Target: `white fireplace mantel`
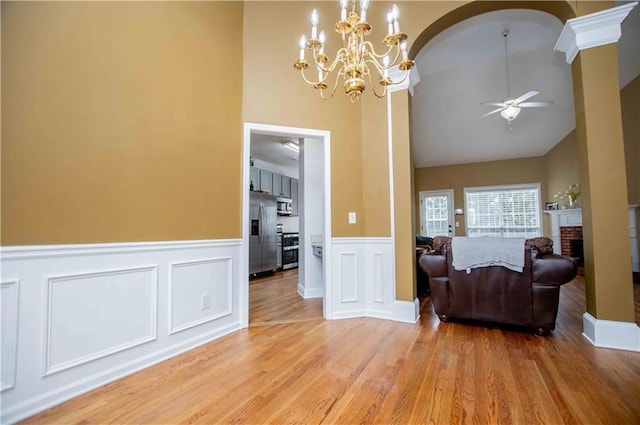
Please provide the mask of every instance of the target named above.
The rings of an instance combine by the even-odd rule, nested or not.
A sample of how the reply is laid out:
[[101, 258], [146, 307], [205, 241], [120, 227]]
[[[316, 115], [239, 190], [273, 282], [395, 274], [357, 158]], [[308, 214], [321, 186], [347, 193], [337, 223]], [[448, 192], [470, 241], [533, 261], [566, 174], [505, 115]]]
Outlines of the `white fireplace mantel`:
[[[551, 237], [553, 241], [554, 249], [554, 253], [561, 254], [561, 243], [560, 228], [570, 226], [582, 226], [582, 210], [579, 208], [571, 209], [549, 210], [543, 212], [551, 216]], [[634, 272], [640, 272], [638, 229], [639, 216], [640, 208], [636, 205], [629, 205], [628, 209], [629, 217], [629, 233], [631, 246], [632, 262], [632, 267]]]

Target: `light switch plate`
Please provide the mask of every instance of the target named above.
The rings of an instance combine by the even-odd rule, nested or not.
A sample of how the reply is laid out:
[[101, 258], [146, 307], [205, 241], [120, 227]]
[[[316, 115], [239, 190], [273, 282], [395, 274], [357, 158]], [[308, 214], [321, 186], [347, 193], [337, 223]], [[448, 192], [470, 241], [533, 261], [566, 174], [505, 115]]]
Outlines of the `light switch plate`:
[[349, 224], [356, 224], [356, 212], [349, 212], [348, 220]]

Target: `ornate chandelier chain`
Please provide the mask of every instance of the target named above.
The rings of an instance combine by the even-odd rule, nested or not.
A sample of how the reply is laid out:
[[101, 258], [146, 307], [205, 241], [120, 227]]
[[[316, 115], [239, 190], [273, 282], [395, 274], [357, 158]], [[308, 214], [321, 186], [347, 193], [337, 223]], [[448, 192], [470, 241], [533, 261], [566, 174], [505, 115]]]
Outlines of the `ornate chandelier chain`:
[[[335, 94], [340, 76], [344, 81], [344, 89], [354, 103], [358, 101], [366, 86], [365, 77], [370, 81], [374, 95], [380, 98], [385, 96], [388, 86], [403, 83], [415, 62], [408, 59], [407, 44], [407, 35], [399, 30], [399, 8], [395, 4], [387, 14], [388, 30], [383, 42], [387, 47], [384, 53], [378, 54], [371, 43], [364, 38], [372, 32], [372, 27], [366, 20], [366, 16], [369, 0], [360, 0], [360, 14], [356, 13], [357, 0], [340, 0], [341, 18], [334, 26], [335, 31], [341, 35], [343, 46], [337, 51], [335, 59], [328, 65], [328, 56], [324, 53], [326, 37], [324, 31], [318, 32], [319, 16], [317, 10], [313, 10], [311, 17], [311, 36], [308, 40], [304, 34], [301, 38], [299, 59], [294, 64], [294, 68], [301, 71], [302, 79], [320, 91], [321, 97], [326, 100]], [[305, 58], [307, 49], [311, 54], [317, 72], [317, 81], [309, 80], [305, 74], [310, 65]], [[402, 78], [394, 81], [389, 76], [389, 70], [395, 67], [403, 72]], [[329, 76], [337, 69], [331, 89], [327, 91]], [[377, 83], [382, 86], [381, 93], [377, 90], [372, 78], [378, 79]]]

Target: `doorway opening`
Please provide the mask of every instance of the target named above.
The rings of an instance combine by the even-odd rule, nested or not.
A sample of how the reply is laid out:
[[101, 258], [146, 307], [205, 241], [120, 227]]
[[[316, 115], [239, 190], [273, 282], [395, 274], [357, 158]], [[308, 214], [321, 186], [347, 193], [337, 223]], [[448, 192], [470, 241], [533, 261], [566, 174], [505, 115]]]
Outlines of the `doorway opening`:
[[[244, 124], [243, 173], [243, 256], [241, 287], [239, 293], [243, 327], [261, 323], [277, 323], [309, 320], [326, 317], [331, 310], [326, 293], [330, 256], [330, 141], [329, 131], [249, 123]], [[255, 273], [255, 239], [262, 241], [267, 239], [252, 236], [261, 226], [252, 226], [252, 206], [256, 199], [268, 193], [266, 197], [276, 199], [275, 239], [280, 241], [278, 261], [266, 264], [264, 273]], [[312, 244], [324, 244], [324, 256], [320, 258], [313, 255]], [[290, 261], [292, 248], [298, 263], [293, 266]], [[298, 240], [297, 247], [289, 246], [288, 241]], [[289, 151], [291, 144], [298, 148], [298, 152]], [[249, 280], [250, 275], [259, 277]]]

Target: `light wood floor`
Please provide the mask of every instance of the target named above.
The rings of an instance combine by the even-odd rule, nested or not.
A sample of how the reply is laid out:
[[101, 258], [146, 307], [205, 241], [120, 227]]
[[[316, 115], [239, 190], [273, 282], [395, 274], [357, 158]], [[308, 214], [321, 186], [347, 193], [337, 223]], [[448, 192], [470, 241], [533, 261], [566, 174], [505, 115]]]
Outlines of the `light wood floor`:
[[250, 311], [249, 318], [250, 326], [261, 326], [266, 324], [287, 323], [315, 320], [323, 320], [322, 306], [322, 298], [305, 300], [297, 293], [298, 275], [298, 269], [291, 269], [265, 277], [251, 280], [249, 288], [249, 299]]
[[114, 423], [123, 424], [154, 423], [235, 423], [239, 424], [292, 423], [498, 424], [640, 424], [640, 353], [595, 348], [581, 336], [582, 317], [585, 307], [584, 282], [579, 278], [562, 288], [557, 328], [549, 337], [456, 323], [440, 323], [434, 314], [429, 298], [422, 299], [421, 318], [417, 325], [366, 318], [334, 321], [310, 320], [288, 323], [278, 323], [291, 317], [282, 313], [265, 313], [269, 308], [256, 305], [250, 316], [260, 324], [235, 333], [67, 402], [30, 419], [25, 423]]

